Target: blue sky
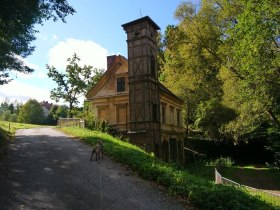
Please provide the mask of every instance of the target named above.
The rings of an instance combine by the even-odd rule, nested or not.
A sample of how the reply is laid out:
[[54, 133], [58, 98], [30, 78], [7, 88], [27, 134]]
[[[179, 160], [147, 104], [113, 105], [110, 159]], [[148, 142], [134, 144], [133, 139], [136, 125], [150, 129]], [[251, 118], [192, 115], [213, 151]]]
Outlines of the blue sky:
[[[37, 40], [32, 43], [37, 47], [32, 55], [23, 60], [25, 62], [36, 69], [34, 73], [26, 75], [17, 73], [13, 73], [14, 80], [8, 84], [0, 86], [0, 102], [7, 98], [11, 101], [17, 100], [24, 103], [30, 98], [35, 99], [39, 101], [46, 100], [53, 102], [49, 97], [50, 90], [57, 86], [55, 83], [47, 77], [47, 73], [46, 64], [54, 66], [59, 70], [63, 71], [66, 64], [66, 59], [71, 57], [75, 51], [81, 59], [81, 65], [91, 65], [97, 68], [106, 68], [106, 56], [114, 54], [120, 54], [127, 57], [126, 34], [120, 25], [148, 15], [161, 27], [161, 33], [165, 31], [166, 26], [171, 24], [175, 25], [179, 22], [174, 18], [174, 13], [177, 7], [182, 1], [180, 0], [143, 0], [139, 1], [127, 0], [121, 0], [117, 1], [109, 0], [68, 0], [69, 4], [76, 10], [75, 14], [66, 18], [67, 23], [47, 21], [43, 26], [39, 25], [36, 28], [40, 31], [37, 34]], [[198, 0], [193, 0], [193, 3], [198, 4]], [[82, 96], [79, 101], [84, 101]]]

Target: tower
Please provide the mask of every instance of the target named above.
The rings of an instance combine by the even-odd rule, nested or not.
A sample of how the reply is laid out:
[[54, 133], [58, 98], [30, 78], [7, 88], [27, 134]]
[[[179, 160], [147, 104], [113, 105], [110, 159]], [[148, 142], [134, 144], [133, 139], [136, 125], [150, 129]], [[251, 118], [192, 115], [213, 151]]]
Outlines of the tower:
[[158, 70], [157, 57], [157, 37], [159, 26], [149, 17], [147, 16], [122, 25], [127, 34], [128, 56], [129, 97], [130, 119], [130, 141], [133, 143], [143, 147], [150, 152], [154, 152], [158, 157], [159, 153], [159, 148], [161, 143], [160, 126], [160, 105], [159, 84], [157, 78]]

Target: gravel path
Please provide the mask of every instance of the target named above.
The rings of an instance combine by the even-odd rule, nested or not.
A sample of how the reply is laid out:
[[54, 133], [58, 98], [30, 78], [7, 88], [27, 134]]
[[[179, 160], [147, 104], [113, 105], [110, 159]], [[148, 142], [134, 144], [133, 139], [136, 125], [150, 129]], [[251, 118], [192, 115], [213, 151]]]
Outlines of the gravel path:
[[65, 210], [112, 209], [130, 210], [135, 209], [175, 210], [186, 209], [183, 204], [169, 197], [152, 184], [132, 175], [129, 170], [119, 164], [114, 162], [107, 157], [99, 161], [89, 161], [91, 152], [91, 148], [83, 143], [68, 137], [64, 134], [52, 128], [37, 128], [33, 129], [18, 130], [16, 136], [15, 141], [8, 146], [8, 155], [2, 160], [0, 160], [0, 210], [7, 210], [44, 209]]

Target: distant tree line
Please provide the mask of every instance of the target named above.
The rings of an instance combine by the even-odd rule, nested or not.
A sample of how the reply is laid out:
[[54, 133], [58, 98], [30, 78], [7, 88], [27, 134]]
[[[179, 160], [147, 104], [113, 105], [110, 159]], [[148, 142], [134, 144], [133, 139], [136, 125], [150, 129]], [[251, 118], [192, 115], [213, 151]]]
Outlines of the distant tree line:
[[[7, 98], [5, 101], [0, 104], [0, 120], [14, 122], [26, 123], [31, 124], [39, 124], [56, 125], [59, 118], [65, 118], [69, 117], [69, 110], [68, 106], [64, 105], [53, 105], [49, 111], [48, 115], [45, 115], [44, 111], [41, 105], [38, 101], [34, 99], [30, 99], [25, 103], [20, 103], [17, 101], [10, 102]], [[78, 117], [82, 116], [83, 111], [82, 108], [77, 108], [75, 106], [73, 110], [74, 116]]]

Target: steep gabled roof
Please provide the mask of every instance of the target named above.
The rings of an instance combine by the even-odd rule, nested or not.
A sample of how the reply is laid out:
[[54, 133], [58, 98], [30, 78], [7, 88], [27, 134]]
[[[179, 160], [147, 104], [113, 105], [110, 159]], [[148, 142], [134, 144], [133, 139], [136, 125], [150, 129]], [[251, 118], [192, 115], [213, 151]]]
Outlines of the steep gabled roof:
[[117, 56], [115, 56], [114, 59], [111, 64], [105, 72], [101, 77], [95, 86], [94, 86], [87, 92], [86, 97], [88, 99], [94, 96], [105, 84], [110, 78], [119, 68], [123, 63], [127, 63], [127, 59], [123, 56], [119, 55]]
[[[106, 71], [101, 77], [95, 86], [94, 86], [87, 92], [86, 97], [88, 99], [89, 99], [95, 96], [98, 92], [115, 73], [120, 67], [123, 63], [128, 63], [128, 60], [123, 56], [119, 55], [117, 56], [113, 56], [113, 60]], [[167, 88], [162, 84], [159, 82], [158, 81], [159, 87], [161, 92], [168, 94], [167, 95], [175, 100], [180, 103], [183, 103], [183, 101], [179, 98]]]

